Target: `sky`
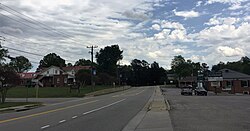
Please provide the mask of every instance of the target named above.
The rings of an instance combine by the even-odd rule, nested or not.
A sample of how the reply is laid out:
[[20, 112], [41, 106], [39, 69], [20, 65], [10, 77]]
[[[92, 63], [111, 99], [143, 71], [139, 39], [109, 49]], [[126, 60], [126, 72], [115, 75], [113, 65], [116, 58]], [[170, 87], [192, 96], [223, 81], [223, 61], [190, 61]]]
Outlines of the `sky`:
[[[29, 59], [33, 65], [33, 71], [37, 67], [39, 62], [46, 54], [54, 52], [66, 60], [67, 63], [73, 63], [79, 59], [90, 59], [89, 49], [86, 46], [96, 45], [99, 47], [94, 50], [96, 52], [107, 46], [118, 44], [123, 52], [123, 56], [122, 64], [128, 64], [134, 59], [143, 59], [151, 63], [157, 61], [160, 65], [166, 69], [170, 69], [171, 60], [177, 55], [182, 55], [185, 59], [189, 59], [195, 62], [207, 63], [210, 67], [220, 62], [235, 61], [239, 60], [242, 56], [250, 56], [250, 0], [151, 0], [54, 0], [9, 0], [7, 1], [1, 1], [0, 10], [0, 36], [4, 36], [6, 41], [2, 42], [2, 46], [9, 48], [10, 56], [16, 56], [23, 55]], [[22, 19], [22, 17], [27, 18], [26, 16], [33, 19]], [[34, 54], [28, 54], [23, 52], [29, 52]], [[29, 20], [36, 20], [30, 22]], [[14, 9], [16, 12], [10, 9]]]

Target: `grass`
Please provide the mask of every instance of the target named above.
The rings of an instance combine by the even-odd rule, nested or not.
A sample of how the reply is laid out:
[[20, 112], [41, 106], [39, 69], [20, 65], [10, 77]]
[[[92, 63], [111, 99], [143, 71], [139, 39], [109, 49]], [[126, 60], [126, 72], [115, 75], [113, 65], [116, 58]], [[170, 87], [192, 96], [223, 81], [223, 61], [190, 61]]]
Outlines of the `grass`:
[[5, 103], [0, 103], [0, 110], [2, 108], [6, 108], [11, 107], [20, 106], [34, 104], [40, 105], [42, 103], [36, 102], [7, 102]]
[[[73, 97], [81, 97], [85, 96], [85, 94], [92, 92], [91, 87], [89, 86], [85, 86], [87, 87], [80, 88], [80, 92], [79, 94], [77, 90], [72, 90], [71, 94], [69, 91], [71, 89], [68, 87], [40, 87], [39, 89], [39, 93], [38, 97], [41, 98], [57, 98], [64, 97], [62, 98]], [[7, 98], [26, 98], [27, 96], [27, 88], [25, 87], [16, 87], [9, 89], [9, 91], [7, 93]], [[28, 88], [28, 97], [31, 98], [35, 98], [36, 96], [36, 88]], [[95, 91], [96, 91], [104, 89], [112, 88], [112, 86], [95, 86]]]

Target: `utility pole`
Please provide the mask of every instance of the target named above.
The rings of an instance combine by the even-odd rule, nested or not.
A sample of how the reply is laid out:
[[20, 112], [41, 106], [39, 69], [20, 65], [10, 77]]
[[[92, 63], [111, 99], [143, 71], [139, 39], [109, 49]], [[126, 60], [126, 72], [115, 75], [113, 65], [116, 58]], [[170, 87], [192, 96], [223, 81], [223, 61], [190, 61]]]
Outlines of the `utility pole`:
[[92, 90], [94, 90], [94, 75], [93, 72], [94, 74], [93, 70], [94, 72], [93, 67], [93, 59], [94, 55], [93, 57], [94, 53], [94, 50], [93, 52], [94, 48], [98, 48], [98, 46], [95, 46], [91, 45], [93, 46], [88, 46], [86, 47], [91, 49], [91, 51], [89, 52], [91, 55], [91, 82]]

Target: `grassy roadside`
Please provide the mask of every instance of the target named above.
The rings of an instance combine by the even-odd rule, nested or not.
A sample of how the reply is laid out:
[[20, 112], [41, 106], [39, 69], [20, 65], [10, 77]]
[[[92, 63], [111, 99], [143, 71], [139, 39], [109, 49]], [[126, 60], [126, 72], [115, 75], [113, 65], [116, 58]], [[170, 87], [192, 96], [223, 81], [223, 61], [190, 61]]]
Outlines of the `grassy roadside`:
[[[92, 92], [92, 91], [90, 86], [85, 86], [87, 87], [80, 88], [80, 93], [77, 92], [77, 90], [72, 90], [71, 94], [69, 91], [70, 90], [69, 87], [43, 87], [39, 88], [39, 93], [38, 97], [41, 98], [60, 98], [79, 97], [84, 97], [85, 95], [86, 94]], [[14, 87], [9, 90], [7, 94], [7, 98], [26, 98], [27, 96], [27, 88], [25, 87]], [[35, 98], [36, 96], [36, 88], [28, 88], [28, 97], [31, 98]], [[109, 89], [113, 87], [111, 86], [95, 86], [95, 91], [103, 90], [105, 89]]]

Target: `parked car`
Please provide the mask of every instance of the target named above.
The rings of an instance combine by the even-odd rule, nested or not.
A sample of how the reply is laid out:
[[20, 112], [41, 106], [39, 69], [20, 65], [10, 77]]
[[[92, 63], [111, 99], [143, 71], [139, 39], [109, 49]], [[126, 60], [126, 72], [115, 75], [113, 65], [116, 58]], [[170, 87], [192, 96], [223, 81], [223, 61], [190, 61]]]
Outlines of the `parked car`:
[[181, 95], [192, 95], [193, 89], [192, 91], [192, 87], [182, 87], [181, 91]]

